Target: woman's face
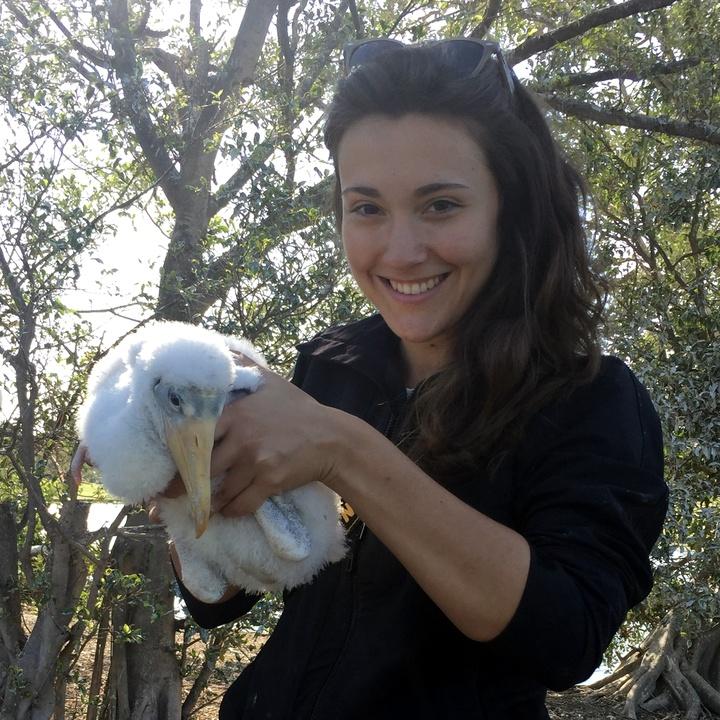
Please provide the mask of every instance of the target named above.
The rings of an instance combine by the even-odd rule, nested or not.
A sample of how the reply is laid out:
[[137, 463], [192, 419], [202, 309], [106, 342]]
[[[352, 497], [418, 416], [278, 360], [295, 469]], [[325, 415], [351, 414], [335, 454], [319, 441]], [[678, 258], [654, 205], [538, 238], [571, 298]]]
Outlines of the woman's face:
[[400, 118], [370, 116], [349, 127], [338, 147], [338, 165], [343, 208], [342, 235], [349, 266], [361, 290], [375, 306], [394, 333], [400, 337], [415, 381], [441, 368], [447, 360], [454, 329], [490, 276], [497, 254], [498, 192], [481, 148], [459, 121], [411, 113]]

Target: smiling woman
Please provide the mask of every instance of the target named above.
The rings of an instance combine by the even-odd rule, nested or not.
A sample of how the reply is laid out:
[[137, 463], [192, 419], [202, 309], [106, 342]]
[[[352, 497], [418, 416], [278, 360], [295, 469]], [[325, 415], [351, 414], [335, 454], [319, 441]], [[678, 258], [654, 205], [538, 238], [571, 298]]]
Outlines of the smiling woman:
[[[355, 44], [346, 50], [346, 76], [330, 107], [324, 138], [335, 164], [337, 218], [352, 275], [379, 314], [347, 326], [332, 328], [300, 346], [292, 385], [269, 373], [260, 391], [225, 408], [217, 426], [212, 472], [225, 474], [216, 510], [229, 516], [253, 512], [265, 498], [319, 480], [345, 500], [349, 551], [345, 562], [330, 565], [310, 583], [285, 594], [284, 612], [270, 641], [226, 693], [220, 713], [221, 720], [361, 720], [472, 718], [480, 720], [544, 720], [546, 688], [563, 689], [590, 676], [629, 608], [644, 598], [653, 583], [648, 554], [660, 531], [667, 501], [659, 421], [647, 393], [620, 359], [600, 356], [598, 330], [602, 307], [602, 284], [589, 266], [579, 206], [584, 184], [553, 141], [540, 111], [514, 77], [496, 45], [462, 38], [410, 48], [386, 39]], [[201, 603], [184, 589], [189, 608], [201, 625], [214, 626], [248, 611], [255, 599], [239, 591], [220, 604]]]

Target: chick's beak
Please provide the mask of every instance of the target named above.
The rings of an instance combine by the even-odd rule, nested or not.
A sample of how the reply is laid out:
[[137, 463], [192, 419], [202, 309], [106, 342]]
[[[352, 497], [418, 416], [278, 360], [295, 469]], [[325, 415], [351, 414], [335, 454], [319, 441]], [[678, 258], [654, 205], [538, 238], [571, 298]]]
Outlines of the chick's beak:
[[169, 451], [175, 463], [187, 492], [194, 521], [197, 539], [205, 532], [209, 521], [211, 502], [210, 460], [213, 447], [216, 418], [191, 417], [166, 422], [166, 438]]

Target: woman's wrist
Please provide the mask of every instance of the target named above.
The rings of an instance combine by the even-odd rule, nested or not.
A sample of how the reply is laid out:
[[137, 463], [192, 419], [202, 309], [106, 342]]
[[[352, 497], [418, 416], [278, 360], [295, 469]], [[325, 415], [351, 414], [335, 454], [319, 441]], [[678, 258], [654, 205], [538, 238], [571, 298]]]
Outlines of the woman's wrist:
[[331, 409], [335, 415], [333, 419], [333, 433], [329, 445], [330, 466], [326, 477], [322, 481], [341, 497], [349, 498], [363, 490], [367, 477], [364, 469], [369, 458], [379, 460], [385, 448], [380, 445], [390, 443], [381, 434], [361, 419], [340, 410]]

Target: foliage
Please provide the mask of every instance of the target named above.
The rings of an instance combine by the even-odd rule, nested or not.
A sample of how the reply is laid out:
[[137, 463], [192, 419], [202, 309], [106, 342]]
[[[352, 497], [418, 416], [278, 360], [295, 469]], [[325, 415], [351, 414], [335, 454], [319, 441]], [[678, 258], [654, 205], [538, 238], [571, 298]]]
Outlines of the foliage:
[[[654, 592], [620, 632], [611, 660], [636, 644], [674, 608], [683, 608], [687, 639], [720, 619], [717, 597], [720, 568], [718, 469], [720, 462], [719, 212], [720, 160], [718, 49], [720, 10], [711, 0], [638, 0], [634, 3], [489, 1], [386, 0], [280, 1], [271, 27], [267, 2], [223, 0], [212, 7], [193, 2], [7, 0], [0, 12], [0, 91], [4, 142], [0, 152], [0, 354], [0, 443], [0, 500], [18, 501], [18, 582], [23, 600], [41, 616], [52, 592], [51, 559], [79, 543], [87, 577], [76, 567], [82, 589], [57, 649], [59, 673], [71, 678], [80, 647], [109, 634], [129, 647], [153, 629], [124, 620], [113, 626], [110, 604], [133, 606], [153, 619], [166, 616], [170, 600], [151, 584], [156, 568], [121, 572], [110, 552], [111, 531], [68, 538], [45, 508], [54, 499], [69, 516], [74, 505], [64, 479], [74, 442], [73, 421], [89, 367], [129, 325], [103, 339], [96, 319], [67, 294], [85, 281], [93, 255], [102, 262], [100, 281], [113, 305], [115, 268], [102, 254], [107, 241], [120, 228], [149, 216], [167, 250], [157, 281], [113, 311], [135, 325], [155, 317], [187, 319], [254, 339], [278, 370], [290, 371], [294, 344], [329, 325], [368, 311], [347, 275], [329, 208], [332, 169], [321, 146], [322, 114], [339, 73], [340, 47], [355, 37], [388, 35], [410, 41], [439, 37], [494, 34], [506, 49], [518, 75], [537, 93], [571, 159], [585, 171], [593, 191], [588, 216], [596, 259], [613, 284], [608, 307], [608, 350], [626, 359], [651, 391], [664, 425], [672, 506], [665, 533], [655, 552], [659, 578]], [[250, 632], [241, 625], [201, 637], [189, 622], [173, 673], [198, 679], [182, 713], [189, 714], [228, 648], [242, 646]], [[6, 647], [0, 650], [0, 688], [26, 683]], [[59, 708], [65, 682], [60, 676], [56, 688], [25, 688]], [[263, 625], [277, 609], [270, 599], [247, 623]], [[100, 698], [100, 675], [84, 685], [89, 697]], [[242, 29], [246, 19], [257, 24], [255, 35]]]

